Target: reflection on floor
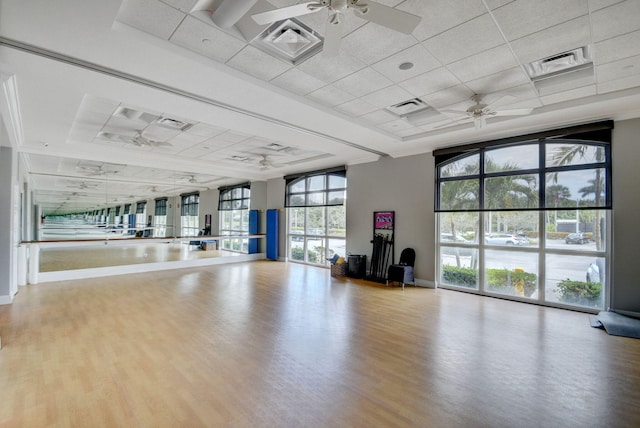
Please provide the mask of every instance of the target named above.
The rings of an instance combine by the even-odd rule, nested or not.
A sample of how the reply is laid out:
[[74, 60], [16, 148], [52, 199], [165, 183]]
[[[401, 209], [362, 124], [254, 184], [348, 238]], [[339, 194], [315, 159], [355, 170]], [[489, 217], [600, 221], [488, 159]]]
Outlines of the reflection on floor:
[[40, 272], [47, 272], [105, 267], [149, 263], [192, 260], [216, 257], [231, 257], [243, 255], [240, 253], [222, 250], [201, 250], [196, 246], [183, 243], [140, 243], [135, 245], [118, 246], [114, 245], [96, 246], [84, 246], [65, 248], [41, 248], [40, 253]]

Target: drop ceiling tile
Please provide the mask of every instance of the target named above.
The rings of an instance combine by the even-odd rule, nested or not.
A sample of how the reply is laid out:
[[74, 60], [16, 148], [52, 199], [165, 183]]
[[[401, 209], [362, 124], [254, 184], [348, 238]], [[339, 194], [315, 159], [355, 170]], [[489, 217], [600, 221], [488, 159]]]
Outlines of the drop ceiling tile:
[[640, 55], [635, 56], [601, 65], [596, 65], [596, 72], [598, 83], [602, 83], [619, 79], [626, 78], [640, 74]]
[[501, 7], [493, 11], [494, 16], [498, 24], [504, 33], [507, 40], [512, 41], [525, 36], [545, 29], [573, 19], [588, 14], [588, 6], [586, 0], [538, 0], [534, 1], [526, 0], [517, 0]]
[[377, 110], [379, 108], [359, 99], [355, 99], [336, 106], [336, 109], [351, 116], [356, 117], [362, 116]]
[[388, 122], [397, 119], [397, 116], [385, 110], [381, 109], [376, 111], [366, 114], [360, 117], [362, 119], [370, 123], [375, 124], [380, 124]]
[[205, 142], [199, 144], [183, 150], [178, 153], [178, 156], [191, 159], [197, 159], [204, 158], [209, 155], [213, 152], [212, 147]]
[[588, 85], [583, 87], [544, 96], [541, 96], [540, 99], [544, 105], [549, 105], [572, 100], [589, 96], [596, 95], [596, 85]]
[[421, 97], [426, 94], [434, 93], [450, 87], [456, 86], [460, 84], [460, 80], [444, 67], [443, 67], [430, 71], [400, 83], [399, 85], [412, 94], [416, 96]]
[[464, 85], [460, 84], [430, 94], [419, 96], [427, 104], [436, 108], [441, 108], [445, 106], [468, 100], [475, 94], [469, 88]]
[[630, 33], [602, 41], [595, 44], [595, 56], [597, 60], [597, 64], [601, 65], [621, 59], [637, 55], [640, 55], [640, 31], [637, 31]]
[[404, 119], [397, 118], [397, 119], [392, 121], [377, 125], [378, 128], [388, 131], [395, 134], [396, 132], [403, 131], [411, 129], [417, 129]]
[[424, 46], [439, 60], [444, 64], [448, 64], [479, 52], [495, 47], [504, 43], [501, 33], [489, 14], [485, 14], [435, 36], [423, 42]]
[[226, 131], [225, 129], [217, 127], [200, 122], [201, 123], [196, 123], [185, 131], [186, 134], [191, 134], [208, 138], [218, 135]]
[[185, 14], [166, 4], [155, 0], [137, 0], [135, 1], [124, 1], [117, 15], [116, 20], [132, 27], [153, 35], [167, 41], [184, 18]]
[[299, 95], [305, 95], [326, 85], [326, 83], [296, 68], [291, 68], [285, 72], [270, 81], [270, 83]]
[[640, 87], [640, 72], [628, 77], [606, 82], [600, 83], [597, 84], [598, 93], [602, 94], [615, 91], [618, 91], [630, 88]]
[[199, 0], [161, 0], [165, 3], [169, 4], [169, 5], [186, 13], [190, 12], [198, 1]]
[[520, 85], [528, 83], [529, 79], [524, 71], [519, 66], [511, 69], [478, 79], [466, 83], [469, 88], [478, 94], [488, 94], [500, 91]]
[[472, 80], [512, 68], [519, 65], [514, 57], [512, 52], [506, 44], [504, 44], [450, 64], [447, 67], [457, 78], [464, 82]]
[[228, 130], [223, 133], [216, 136], [212, 139], [207, 140], [207, 142], [213, 141], [218, 142], [223, 142], [238, 143], [246, 140], [252, 137], [250, 135], [234, 131]]
[[583, 16], [561, 24], [560, 24], [521, 38], [511, 42], [511, 46], [521, 63], [527, 63], [552, 56], [556, 54], [572, 50], [590, 44], [591, 40], [590, 21], [588, 16]]
[[260, 79], [269, 81], [292, 67], [290, 65], [259, 50], [253, 46], [247, 45], [237, 54], [228, 61], [227, 65], [237, 69]]
[[308, 94], [306, 97], [325, 105], [331, 107], [335, 106], [354, 99], [354, 96], [337, 87], [333, 85], [328, 85]]
[[592, 26], [593, 40], [597, 42], [640, 29], [640, 1], [634, 0], [628, 0], [597, 11], [592, 14]]
[[607, 7], [625, 0], [588, 0], [589, 8], [592, 13], [600, 9]]
[[214, 25], [209, 25], [195, 18], [188, 16], [171, 37], [170, 41], [175, 44], [222, 63], [226, 62], [239, 52], [245, 46], [244, 42], [218, 29]]
[[362, 97], [362, 100], [366, 102], [374, 105], [380, 108], [384, 108], [398, 103], [404, 101], [405, 101], [415, 97], [410, 93], [399, 86], [394, 85]]
[[327, 58], [321, 53], [315, 55], [297, 66], [298, 69], [326, 83], [332, 83], [340, 79], [365, 68], [366, 64], [354, 57], [349, 55], [342, 49], [337, 56], [332, 58]]
[[439, 1], [408, 0], [397, 6], [398, 9], [422, 16], [422, 20], [412, 34], [419, 40], [422, 41], [439, 34], [449, 29], [471, 20], [487, 12], [481, 0], [461, 0]]
[[[532, 107], [539, 107], [540, 105], [538, 98], [538, 93], [535, 88], [531, 83], [527, 83], [500, 91], [499, 96], [508, 96], [512, 97], [511, 102], [502, 104], [505, 106], [509, 106], [509, 108]], [[519, 105], [524, 102], [527, 105]]]
[[371, 68], [367, 67], [357, 72], [343, 78], [335, 82], [334, 86], [355, 96], [360, 97], [384, 88], [392, 85], [393, 82], [378, 72]]
[[[372, 65], [372, 68], [376, 70], [391, 80], [397, 83], [408, 79], [437, 68], [441, 65], [422, 44], [417, 44]], [[414, 64], [410, 69], [404, 70], [400, 69], [399, 65], [408, 62]]]
[[343, 37], [340, 49], [345, 52], [359, 59], [367, 64], [372, 64], [379, 61], [418, 43], [415, 37], [376, 24], [370, 23]]
[[515, 0], [485, 0], [487, 7], [491, 10], [493, 10], [503, 6], [506, 4], [513, 2]]

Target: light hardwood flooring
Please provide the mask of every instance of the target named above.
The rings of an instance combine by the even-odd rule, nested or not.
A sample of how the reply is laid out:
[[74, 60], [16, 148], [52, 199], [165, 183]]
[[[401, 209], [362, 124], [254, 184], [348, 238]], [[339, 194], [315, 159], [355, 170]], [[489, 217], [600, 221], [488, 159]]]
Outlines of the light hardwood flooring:
[[13, 304], [0, 307], [0, 426], [9, 427], [469, 427], [640, 427], [640, 340], [612, 336], [589, 326], [587, 314], [471, 295], [453, 291], [408, 287], [404, 290], [366, 281], [331, 277], [329, 270], [288, 263], [263, 261], [26, 286], [21, 288]]

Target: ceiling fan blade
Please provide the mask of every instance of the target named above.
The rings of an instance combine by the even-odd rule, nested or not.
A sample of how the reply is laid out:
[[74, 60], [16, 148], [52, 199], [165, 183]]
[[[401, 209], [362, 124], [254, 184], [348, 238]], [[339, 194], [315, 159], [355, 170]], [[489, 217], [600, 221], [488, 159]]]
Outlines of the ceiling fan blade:
[[378, 3], [368, 1], [360, 7], [359, 5], [351, 6], [358, 16], [369, 21], [386, 27], [405, 34], [411, 34], [421, 21], [421, 17], [410, 13], [406, 12]]
[[326, 26], [323, 48], [323, 56], [328, 57], [334, 57], [338, 55], [342, 37], [343, 20], [342, 13], [337, 12], [329, 16]]
[[308, 2], [294, 5], [252, 15], [253, 20], [260, 25], [267, 25], [279, 21], [316, 12], [322, 8], [323, 8], [322, 4], [315, 2]]
[[236, 24], [255, 4], [258, 0], [224, 0], [219, 7], [215, 10], [211, 18], [216, 25], [223, 28], [229, 28]]
[[446, 123], [434, 127], [431, 129], [439, 129], [454, 126], [458, 124], [468, 122], [472, 120], [473, 119], [469, 117], [466, 117], [455, 120], [452, 120]]
[[467, 116], [469, 115], [467, 111], [462, 110], [446, 109], [440, 109], [439, 111], [442, 113], [448, 114], [452, 114], [460, 116], [461, 115]]
[[533, 110], [533, 108], [519, 108], [521, 109], [502, 110], [494, 112], [496, 116], [512, 116], [525, 115], [530, 114]]
[[517, 98], [511, 95], [504, 95], [494, 100], [492, 100], [486, 99], [485, 101], [488, 107], [493, 109], [497, 106], [501, 105], [516, 102]]

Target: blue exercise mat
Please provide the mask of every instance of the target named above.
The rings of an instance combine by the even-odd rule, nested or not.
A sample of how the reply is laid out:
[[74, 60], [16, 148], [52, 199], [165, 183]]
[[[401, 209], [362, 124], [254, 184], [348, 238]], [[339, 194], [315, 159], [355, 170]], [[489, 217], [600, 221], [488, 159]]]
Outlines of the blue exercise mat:
[[600, 311], [597, 316], [591, 316], [590, 319], [591, 326], [597, 328], [604, 328], [607, 333], [611, 335], [621, 336], [635, 338], [640, 338], [640, 319], [626, 316], [610, 311]]

